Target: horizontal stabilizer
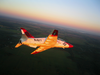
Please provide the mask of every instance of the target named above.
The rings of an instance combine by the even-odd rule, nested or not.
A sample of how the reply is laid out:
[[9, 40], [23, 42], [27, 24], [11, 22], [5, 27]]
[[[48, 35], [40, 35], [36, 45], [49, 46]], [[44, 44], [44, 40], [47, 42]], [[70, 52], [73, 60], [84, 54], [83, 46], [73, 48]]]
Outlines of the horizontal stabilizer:
[[14, 47], [17, 48], [23, 44], [19, 43]]

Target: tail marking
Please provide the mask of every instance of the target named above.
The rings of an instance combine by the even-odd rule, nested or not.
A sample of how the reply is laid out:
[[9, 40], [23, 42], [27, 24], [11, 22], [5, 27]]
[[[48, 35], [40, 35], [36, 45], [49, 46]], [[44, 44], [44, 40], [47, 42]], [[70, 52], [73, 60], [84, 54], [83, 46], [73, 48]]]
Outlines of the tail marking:
[[22, 34], [24, 34], [29, 38], [34, 38], [26, 29], [22, 28], [21, 29]]

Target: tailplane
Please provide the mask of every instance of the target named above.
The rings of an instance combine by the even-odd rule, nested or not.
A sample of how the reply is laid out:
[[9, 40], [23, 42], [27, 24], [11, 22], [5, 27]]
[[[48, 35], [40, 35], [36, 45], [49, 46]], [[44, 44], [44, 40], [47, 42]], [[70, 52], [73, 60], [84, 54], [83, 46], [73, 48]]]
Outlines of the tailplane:
[[19, 42], [20, 43], [16, 43], [18, 44], [14, 47], [17, 48], [23, 44]]
[[23, 44], [23, 42], [27, 40], [29, 38], [24, 34], [23, 33], [19, 41], [15, 47], [16, 48], [17, 48]]

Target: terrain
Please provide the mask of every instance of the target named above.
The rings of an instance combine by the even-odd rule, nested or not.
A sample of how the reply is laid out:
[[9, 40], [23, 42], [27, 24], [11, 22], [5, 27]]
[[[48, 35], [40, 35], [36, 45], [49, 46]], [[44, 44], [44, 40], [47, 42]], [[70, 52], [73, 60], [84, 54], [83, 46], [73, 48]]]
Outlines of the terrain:
[[[65, 28], [61, 28], [56, 26], [52, 26], [41, 23], [34, 22], [22, 20], [5, 17], [1, 17], [0, 20], [0, 75], [41, 75], [39, 74], [44, 75], [100, 75], [100, 36], [93, 35], [79, 32], [77, 31], [72, 31]], [[35, 37], [47, 37], [53, 29], [57, 29], [59, 31], [58, 36], [58, 38], [62, 38], [63, 39], [67, 42], [75, 46], [73, 48], [63, 49], [57, 48], [53, 48], [37, 54], [33, 55], [30, 54], [31, 52], [35, 50], [35, 48], [31, 48], [23, 45], [18, 48], [14, 48], [14, 46], [18, 43], [21, 36], [20, 27], [22, 27], [26, 29]]]

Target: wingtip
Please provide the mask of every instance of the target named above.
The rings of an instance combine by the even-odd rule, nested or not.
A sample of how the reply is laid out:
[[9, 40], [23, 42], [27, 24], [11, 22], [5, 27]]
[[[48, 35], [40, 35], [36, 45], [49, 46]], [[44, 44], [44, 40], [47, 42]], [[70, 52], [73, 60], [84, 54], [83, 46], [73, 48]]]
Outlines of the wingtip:
[[33, 52], [30, 54], [36, 54], [41, 52]]
[[21, 27], [20, 29], [25, 29]]
[[52, 36], [58, 36], [58, 30], [55, 29], [52, 33]]
[[69, 48], [73, 48], [73, 45], [68, 43], [67, 43], [69, 46]]

